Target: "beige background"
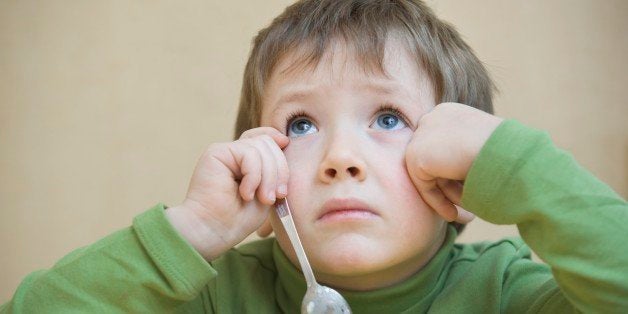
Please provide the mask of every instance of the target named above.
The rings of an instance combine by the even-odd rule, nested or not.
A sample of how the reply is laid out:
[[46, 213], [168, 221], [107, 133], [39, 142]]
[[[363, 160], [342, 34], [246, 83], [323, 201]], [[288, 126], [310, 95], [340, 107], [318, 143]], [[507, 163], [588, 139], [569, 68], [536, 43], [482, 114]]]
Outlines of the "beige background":
[[[240, 86], [240, 81], [251, 38], [291, 1], [156, 1], [0, 1], [0, 304], [9, 298], [23, 277], [36, 269], [46, 268], [73, 249], [90, 243], [118, 229], [129, 225], [133, 217], [159, 201], [173, 205], [182, 200], [196, 159], [210, 142], [230, 140]], [[623, 196], [628, 195], [628, 62], [628, 0], [563, 0], [473, 1], [430, 1], [437, 13], [457, 26], [490, 69], [501, 91], [496, 100], [497, 115], [516, 118], [529, 125], [548, 130], [558, 145], [572, 152], [581, 163]], [[462, 242], [496, 238], [517, 233], [515, 227], [498, 227], [475, 221], [461, 237]]]

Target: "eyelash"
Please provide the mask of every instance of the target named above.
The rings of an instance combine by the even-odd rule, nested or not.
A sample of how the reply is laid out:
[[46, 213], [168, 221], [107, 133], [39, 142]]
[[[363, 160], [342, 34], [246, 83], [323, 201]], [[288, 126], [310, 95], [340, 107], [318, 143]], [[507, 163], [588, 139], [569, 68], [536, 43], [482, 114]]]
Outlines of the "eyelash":
[[405, 114], [395, 106], [391, 104], [382, 104], [375, 112], [375, 114], [382, 113], [388, 113], [393, 114], [397, 116], [404, 122], [406, 126], [411, 128], [413, 126], [407, 118]]
[[[380, 113], [388, 113], [393, 114], [399, 117], [406, 125], [406, 126], [411, 127], [412, 125], [406, 117], [406, 115], [401, 112], [397, 107], [391, 104], [382, 104], [374, 113], [374, 115]], [[288, 132], [288, 128], [292, 122], [293, 122], [298, 118], [305, 118], [313, 120], [304, 110], [299, 110], [290, 113], [286, 119], [285, 128], [285, 132]]]
[[290, 128], [291, 123], [295, 121], [298, 118], [306, 118], [312, 120], [314, 120], [303, 110], [299, 110], [291, 113], [287, 116], [285, 126], [285, 131], [287, 135], [288, 131], [289, 126]]

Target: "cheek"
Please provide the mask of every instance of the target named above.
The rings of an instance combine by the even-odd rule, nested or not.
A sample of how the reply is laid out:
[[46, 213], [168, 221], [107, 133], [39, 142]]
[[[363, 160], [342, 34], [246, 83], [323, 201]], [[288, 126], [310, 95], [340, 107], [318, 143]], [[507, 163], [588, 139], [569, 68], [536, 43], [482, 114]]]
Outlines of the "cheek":
[[[382, 188], [398, 200], [410, 206], [418, 206], [422, 208], [428, 208], [427, 204], [424, 202], [413, 183], [408, 173], [405, 160], [405, 152], [407, 144], [410, 140], [412, 134], [406, 134], [406, 136], [397, 137], [393, 139], [386, 139], [380, 142], [381, 150], [388, 152], [385, 154], [378, 154], [378, 159], [371, 162], [376, 166], [372, 167], [372, 171], [377, 171]], [[381, 166], [386, 164], [386, 168]]]
[[429, 207], [424, 201], [406, 172], [405, 169], [400, 169], [399, 175], [384, 182], [386, 189], [392, 193], [394, 198], [403, 204], [402, 208], [413, 208], [416, 210], [415, 215], [424, 212], [432, 212]]
[[443, 222], [438, 215], [423, 199], [420, 195], [409, 176], [406, 169], [404, 160], [397, 160], [394, 166], [389, 167], [388, 171], [380, 172], [381, 178], [379, 182], [383, 192], [387, 193], [385, 198], [389, 201], [394, 203], [394, 209], [391, 209], [392, 216], [386, 217], [395, 223], [396, 227], [395, 232], [397, 236], [409, 238], [418, 243], [430, 235], [434, 233], [434, 227]]
[[390, 191], [404, 200], [420, 200], [420, 196], [409, 176], [405, 163], [405, 154], [401, 153], [396, 155], [394, 161], [392, 158], [393, 156], [389, 156], [387, 161], [380, 163], [390, 166], [385, 167], [385, 171], [381, 173], [381, 183], [387, 191]]

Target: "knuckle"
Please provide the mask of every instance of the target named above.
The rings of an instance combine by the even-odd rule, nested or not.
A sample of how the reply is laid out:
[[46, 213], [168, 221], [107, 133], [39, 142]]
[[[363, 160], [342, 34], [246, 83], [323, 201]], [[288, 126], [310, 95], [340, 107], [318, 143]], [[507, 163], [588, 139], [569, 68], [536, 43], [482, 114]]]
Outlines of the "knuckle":
[[272, 133], [276, 133], [279, 132], [275, 129], [271, 127], [258, 127], [256, 128], [250, 129], [243, 132], [240, 138], [254, 138], [263, 136], [267, 136], [270, 137]]
[[247, 144], [247, 145], [251, 143], [252, 141], [251, 139], [247, 137], [248, 138], [242, 138], [237, 140], [236, 143]]
[[254, 152], [260, 154], [262, 153], [262, 149], [260, 149], [260, 144], [258, 140], [252, 139], [245, 139], [243, 143], [244, 144], [246, 145], [247, 149], [247, 151], [252, 152]]
[[259, 165], [260, 161], [253, 151], [249, 150], [247, 150], [242, 158], [242, 167], [244, 167], [248, 169], [256, 169], [260, 167]]
[[244, 139], [242, 141], [248, 145], [255, 147], [260, 147], [260, 145], [265, 145], [264, 142], [264, 135], [261, 135], [259, 134], [252, 137]]
[[264, 150], [260, 147], [258, 142], [254, 142], [250, 145], [248, 146], [251, 151], [256, 153], [257, 154], [261, 157], [264, 155]]
[[242, 169], [242, 173], [246, 176], [248, 176], [250, 181], [251, 180], [254, 183], [260, 182], [259, 181], [261, 177], [261, 169], [256, 168], [250, 169], [252, 168], [245, 168], [247, 169]]
[[251, 136], [255, 129], [249, 129], [245, 131], [244, 131], [239, 138], [241, 139], [248, 138]]
[[211, 143], [213, 144], [208, 145], [205, 151], [206, 153], [211, 155], [216, 152], [224, 149], [225, 145], [224, 143]]
[[271, 133], [277, 130], [274, 129], [274, 128], [266, 126], [262, 127], [259, 127], [260, 131], [262, 131], [266, 133]]
[[254, 160], [256, 163], [260, 165], [260, 168], [263, 162], [262, 153], [257, 147], [253, 146], [249, 146], [247, 149], [247, 154], [251, 156], [252, 161]]
[[254, 181], [256, 185], [259, 185], [262, 178], [262, 174], [261, 171], [255, 171], [251, 173], [250, 173], [253, 183]]
[[276, 183], [278, 180], [278, 179], [275, 173], [271, 174], [273, 175], [266, 175], [264, 181], [265, 181], [267, 185], [276, 185]]
[[261, 136], [260, 134], [260, 140], [267, 144], [268, 145], [272, 147], [274, 145], [276, 145], [274, 140], [270, 135], [266, 134], [262, 134]]

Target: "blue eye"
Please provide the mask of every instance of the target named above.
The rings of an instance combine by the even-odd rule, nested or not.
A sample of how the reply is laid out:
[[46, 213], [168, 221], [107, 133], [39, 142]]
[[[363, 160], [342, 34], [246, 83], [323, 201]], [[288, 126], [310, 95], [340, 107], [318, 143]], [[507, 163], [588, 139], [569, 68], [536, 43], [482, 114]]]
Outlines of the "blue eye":
[[397, 115], [392, 113], [386, 113], [388, 112], [380, 114], [376, 119], [376, 121], [370, 126], [376, 129], [389, 130], [397, 130], [406, 127], [406, 123]]
[[298, 137], [313, 133], [317, 131], [316, 126], [309, 119], [305, 118], [300, 118], [291, 122], [288, 126], [288, 137]]

